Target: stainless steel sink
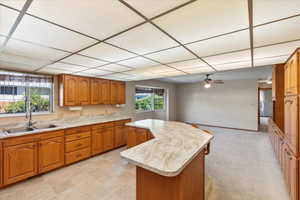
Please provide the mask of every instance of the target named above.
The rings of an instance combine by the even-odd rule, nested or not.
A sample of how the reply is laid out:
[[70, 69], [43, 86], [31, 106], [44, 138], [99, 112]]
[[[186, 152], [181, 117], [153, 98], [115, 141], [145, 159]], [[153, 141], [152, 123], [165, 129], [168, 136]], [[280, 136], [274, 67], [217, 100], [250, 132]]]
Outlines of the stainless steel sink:
[[58, 125], [50, 124], [36, 124], [35, 126], [34, 124], [34, 129], [43, 129], [56, 128], [57, 126]]
[[32, 127], [33, 128], [23, 127], [15, 128], [5, 129], [3, 132], [7, 134], [13, 134], [23, 132], [28, 132], [41, 129], [47, 129], [56, 128], [57, 126], [58, 125], [50, 124], [37, 124]]
[[4, 130], [5, 133], [10, 134], [18, 133], [23, 132], [29, 132], [34, 130], [34, 128], [20, 127], [18, 128], [13, 128]]

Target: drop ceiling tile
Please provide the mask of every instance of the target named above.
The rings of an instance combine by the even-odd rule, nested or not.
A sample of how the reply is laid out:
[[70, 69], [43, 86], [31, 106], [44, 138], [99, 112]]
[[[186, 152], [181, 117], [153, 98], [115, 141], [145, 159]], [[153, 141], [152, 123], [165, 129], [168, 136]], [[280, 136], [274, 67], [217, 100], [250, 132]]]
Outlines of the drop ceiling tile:
[[137, 57], [135, 58], [130, 59], [123, 61], [122, 61], [118, 63], [124, 65], [134, 68], [140, 68], [154, 66], [160, 64], [158, 63], [142, 57]]
[[51, 24], [26, 15], [22, 19], [13, 36], [15, 38], [51, 47], [58, 48], [64, 50], [73, 52], [90, 45], [96, 42], [96, 40], [91, 39], [76, 33], [67, 30]]
[[96, 68], [98, 69], [105, 70], [113, 72], [119, 72], [126, 71], [130, 70], [130, 68], [115, 64], [108, 64], [110, 65], [106, 65]]
[[172, 72], [167, 72], [163, 74], [160, 74], [160, 77], [167, 77], [174, 76], [185, 75], [187, 74], [181, 71], [174, 71]]
[[190, 60], [179, 62], [168, 64], [169, 66], [174, 67], [178, 69], [192, 68], [199, 67], [204, 67], [208, 66], [207, 64], [199, 59], [192, 59], [194, 60]]
[[234, 33], [211, 39], [206, 40], [194, 43], [187, 45], [186, 46], [201, 57], [214, 55], [218, 54], [223, 53], [240, 50], [245, 49], [249, 49], [250, 47], [250, 35], [249, 30], [243, 30], [245, 31], [241, 31]]
[[8, 68], [21, 70], [22, 71], [33, 71], [38, 68], [44, 65], [49, 63], [50, 62], [46, 60], [36, 59], [31, 58], [18, 55], [8, 54], [2, 52], [1, 54], [0, 52], [0, 68], [4, 68], [4, 66], [7, 70]]
[[156, 1], [138, 0], [140, 1], [134, 0], [125, 0], [125, 1], [139, 11], [144, 15], [149, 18], [151, 18], [169, 10], [170, 10], [185, 3], [189, 1], [190, 0], [175, 0], [177, 1], [171, 0]]
[[169, 63], [178, 61], [183, 60], [191, 59], [196, 58], [195, 56], [188, 51], [182, 47], [177, 47], [175, 48], [174, 48], [166, 50], [151, 54], [146, 55], [146, 57], [147, 57], [160, 62], [163, 63]]
[[298, 41], [281, 44], [264, 47], [254, 49], [254, 59], [258, 58], [262, 58], [278, 56], [287, 55], [291, 55], [296, 49], [300, 47], [300, 40]]
[[233, 53], [224, 54], [215, 56], [207, 57], [203, 58], [205, 61], [214, 66], [215, 65], [225, 64], [230, 63], [241, 62], [246, 61], [250, 61], [251, 59], [251, 54], [250, 50], [244, 50], [246, 51], [242, 51]]
[[164, 49], [171, 47], [178, 46], [178, 43], [171, 39], [166, 35], [151, 24], [147, 23], [143, 25], [122, 34], [107, 41], [108, 42], [110, 43], [139, 54], [144, 54]]
[[63, 69], [53, 68], [48, 67], [44, 67], [44, 68], [38, 70], [37, 72], [43, 73], [56, 74], [60, 74], [64, 73], [66, 74], [70, 74], [73, 72], [71, 71], [67, 71]]
[[284, 18], [295, 15], [300, 14], [300, 1], [298, 0], [293, 0], [283, 1], [279, 0], [275, 1], [270, 1], [254, 0], [253, 3], [253, 8], [254, 12], [253, 13], [253, 17], [254, 25], [262, 24], [268, 22]]
[[168, 14], [153, 21], [165, 30], [170, 34], [183, 43], [186, 43], [198, 40], [203, 39], [222, 34], [249, 27], [248, 15], [248, 11], [247, 0], [227, 0], [226, 3], [222, 3], [219, 1], [203, 0], [199, 0], [182, 8]]
[[178, 71], [177, 69], [176, 71], [176, 69], [161, 65], [159, 66], [151, 67], [144, 69], [140, 69], [141, 72], [147, 72], [155, 74], [160, 73], [166, 74], [164, 73], [166, 73]]
[[241, 62], [226, 63], [218, 65], [214, 65], [214, 68], [218, 70], [219, 71], [233, 70], [235, 69], [248, 68], [252, 67], [251, 62], [252, 61], [239, 61]]
[[81, 65], [87, 67], [96, 67], [101, 66], [107, 64], [107, 62], [106, 62], [91, 58], [80, 55], [73, 55], [69, 57], [60, 61], [64, 62], [69, 63], [77, 65]]
[[267, 25], [256, 27], [254, 29], [254, 47], [258, 47], [259, 46], [272, 44], [282, 42], [300, 39], [300, 25], [299, 27], [300, 21], [300, 17], [294, 17], [296, 18], [292, 18], [274, 23], [269, 24]]
[[88, 68], [80, 66], [64, 63], [61, 63], [60, 62], [56, 63], [46, 66], [46, 68], [52, 68], [65, 71], [68, 72], [75, 72], [82, 71], [88, 69]]
[[112, 46], [104, 43], [99, 43], [101, 44], [96, 45], [85, 50], [80, 52], [80, 54], [88, 56], [105, 60], [113, 62], [118, 61], [136, 56], [136, 55], [118, 48]]
[[181, 70], [190, 74], [203, 73], [207, 73], [214, 72], [214, 70], [210, 67], [192, 67], [194, 68], [189, 68], [183, 69]]
[[7, 7], [0, 6], [0, 34], [7, 35], [8, 35], [19, 14], [20, 13], [16, 11], [11, 9], [5, 8]]
[[62, 58], [70, 54], [66, 52], [50, 48], [42, 47], [44, 46], [36, 45], [31, 43], [13, 39], [11, 38], [4, 49], [4, 53], [14, 54], [37, 59], [42, 59], [50, 61], [54, 61]]
[[32, 14], [56, 23], [94, 37], [99, 39], [103, 39], [144, 21], [140, 16], [136, 14], [120, 2], [119, 1], [105, 0], [97, 1], [91, 0], [77, 1], [74, 4], [74, 0], [62, 0], [64, 1], [53, 0], [47, 1], [35, 0], [29, 8], [28, 13]]
[[96, 69], [89, 69], [81, 72], [80, 73], [88, 74], [92, 75], [92, 74], [96, 76], [109, 74], [113, 73], [112, 72]]
[[258, 58], [254, 59], [254, 66], [256, 67], [270, 65], [282, 63], [285, 63], [290, 55], [291, 54], [287, 54], [289, 55], [277, 56], [266, 58]]
[[26, 1], [27, 0], [0, 0], [0, 3], [4, 4], [4, 5], [12, 7], [17, 9], [20, 10], [22, 9]]

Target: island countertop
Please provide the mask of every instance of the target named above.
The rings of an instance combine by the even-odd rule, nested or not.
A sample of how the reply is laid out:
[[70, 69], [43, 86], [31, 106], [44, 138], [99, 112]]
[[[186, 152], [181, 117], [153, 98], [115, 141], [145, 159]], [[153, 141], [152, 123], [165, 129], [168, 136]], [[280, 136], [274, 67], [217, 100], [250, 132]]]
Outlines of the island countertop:
[[213, 138], [213, 136], [202, 131], [201, 129], [195, 128], [188, 124], [180, 122], [149, 119], [137, 121], [125, 124], [128, 126], [139, 128], [149, 129], [155, 138], [151, 140], [121, 152], [121, 156], [133, 164], [158, 174], [164, 176], [170, 176], [168, 177], [176, 176], [198, 155]]

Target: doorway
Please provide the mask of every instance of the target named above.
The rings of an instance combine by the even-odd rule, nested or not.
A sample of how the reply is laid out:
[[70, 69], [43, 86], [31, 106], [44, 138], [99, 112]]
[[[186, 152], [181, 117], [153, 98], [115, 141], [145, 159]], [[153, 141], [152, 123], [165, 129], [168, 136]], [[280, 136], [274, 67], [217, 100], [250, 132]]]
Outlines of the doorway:
[[266, 132], [268, 127], [268, 122], [269, 118], [273, 116], [273, 109], [272, 92], [272, 88], [259, 88], [259, 95], [258, 93], [259, 101], [259, 109], [258, 114], [260, 131], [262, 131]]

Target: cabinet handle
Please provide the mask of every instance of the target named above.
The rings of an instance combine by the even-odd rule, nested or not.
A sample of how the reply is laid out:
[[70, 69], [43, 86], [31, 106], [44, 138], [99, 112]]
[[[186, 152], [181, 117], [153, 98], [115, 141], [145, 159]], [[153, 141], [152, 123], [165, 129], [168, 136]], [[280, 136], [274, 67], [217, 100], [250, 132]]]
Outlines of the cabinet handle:
[[82, 146], [81, 142], [80, 144], [77, 144], [76, 147], [78, 147]]
[[77, 135], [76, 138], [81, 138], [81, 135]]

